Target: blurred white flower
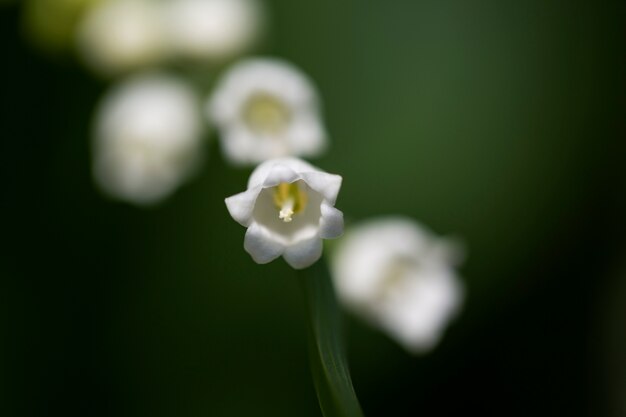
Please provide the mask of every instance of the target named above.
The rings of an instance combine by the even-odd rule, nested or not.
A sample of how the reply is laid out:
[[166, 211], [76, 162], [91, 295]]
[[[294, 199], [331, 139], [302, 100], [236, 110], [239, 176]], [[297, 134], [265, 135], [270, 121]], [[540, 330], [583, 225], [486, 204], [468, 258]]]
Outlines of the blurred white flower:
[[154, 203], [170, 194], [191, 174], [199, 159], [201, 143], [201, 119], [197, 100], [190, 88], [180, 80], [165, 75], [149, 74], [134, 77], [118, 86], [106, 96], [97, 113], [94, 141], [94, 174], [96, 180], [102, 188], [114, 197], [138, 204]]
[[165, 58], [166, 50], [163, 27], [159, 5], [160, 1], [146, 0], [107, 0], [99, 3], [88, 12], [80, 25], [78, 33], [78, 49], [86, 63], [96, 71], [108, 76], [152, 65], [159, 62]]
[[163, 3], [168, 42], [174, 56], [185, 58], [197, 61], [221, 61], [241, 53], [253, 45], [261, 34], [264, 19], [261, 7], [257, 0], [169, 0]]
[[271, 158], [290, 156], [316, 156], [324, 150], [326, 143], [326, 133], [321, 118], [316, 91], [308, 78], [294, 67], [283, 61], [271, 59], [251, 59], [239, 63], [228, 72], [218, 84], [207, 108], [209, 117], [219, 130], [223, 153], [234, 164], [255, 164]]
[[457, 276], [454, 266], [460, 257], [459, 250], [452, 243], [432, 235], [414, 221], [399, 216], [370, 221], [350, 229], [338, 244], [332, 258], [332, 268], [334, 283], [340, 299], [351, 310], [382, 329], [409, 351], [415, 353], [427, 351], [436, 345], [449, 321], [458, 311], [463, 299], [463, 287]]
[[342, 180], [340, 176], [326, 173], [301, 160], [294, 158], [283, 158], [264, 162], [253, 171], [249, 180], [247, 191], [237, 194], [226, 199], [226, 205], [232, 217], [243, 226], [247, 227], [244, 244], [245, 249], [257, 263], [262, 264], [270, 262], [282, 255], [288, 264], [297, 269], [308, 267], [320, 258], [322, 251], [322, 239], [331, 239], [340, 236], [343, 231], [343, 213], [334, 207]]

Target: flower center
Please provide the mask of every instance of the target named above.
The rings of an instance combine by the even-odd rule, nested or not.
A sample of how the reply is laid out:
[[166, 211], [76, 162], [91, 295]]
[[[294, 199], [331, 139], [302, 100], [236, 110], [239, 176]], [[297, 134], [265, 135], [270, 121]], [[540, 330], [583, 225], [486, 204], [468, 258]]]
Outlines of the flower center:
[[246, 104], [244, 111], [244, 119], [248, 126], [253, 130], [260, 133], [272, 135], [278, 134], [285, 129], [291, 116], [289, 110], [286, 105], [277, 98], [268, 94], [256, 94], [250, 98]]
[[414, 259], [403, 256], [393, 260], [393, 262], [387, 268], [384, 278], [380, 284], [380, 287], [378, 293], [381, 298], [385, 298], [397, 290], [399, 286], [407, 277], [409, 273], [419, 267], [419, 263]]
[[296, 182], [291, 183], [281, 183], [274, 188], [274, 193], [273, 197], [275, 206], [279, 211], [279, 219], [286, 223], [290, 222], [293, 220], [292, 216], [300, 212], [305, 208], [308, 198], [306, 192], [302, 190]]

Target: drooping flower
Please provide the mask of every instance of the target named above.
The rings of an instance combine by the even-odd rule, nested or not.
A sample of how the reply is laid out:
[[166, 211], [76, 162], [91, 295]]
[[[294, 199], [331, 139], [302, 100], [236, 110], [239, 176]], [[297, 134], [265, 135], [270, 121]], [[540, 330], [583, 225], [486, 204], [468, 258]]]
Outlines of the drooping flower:
[[78, 36], [78, 49], [83, 58], [90, 67], [102, 75], [110, 76], [153, 65], [165, 59], [166, 47], [162, 19], [158, 1], [146, 0], [108, 0], [100, 3], [89, 10], [79, 27]]
[[244, 248], [258, 264], [268, 263], [282, 255], [287, 263], [297, 269], [308, 267], [320, 258], [322, 251], [322, 239], [334, 239], [343, 233], [343, 213], [334, 207], [342, 180], [340, 176], [324, 172], [301, 160], [294, 158], [282, 158], [267, 161], [258, 166], [251, 174], [246, 191], [230, 197], [225, 200], [228, 210], [233, 218], [247, 229], [244, 242]]
[[106, 96], [97, 113], [93, 146], [94, 160], [93, 171], [97, 182], [106, 192], [117, 198], [138, 204], [148, 204], [157, 202], [173, 192], [191, 173], [199, 160], [201, 125], [201, 119], [197, 100], [192, 90], [181, 80], [162, 74], [149, 74], [134, 77], [118, 86]]
[[291, 156], [316, 156], [324, 150], [326, 143], [326, 132], [321, 119], [317, 94], [310, 80], [296, 68], [285, 62], [274, 59], [250, 59], [237, 64], [220, 80], [207, 106], [208, 115], [213, 124], [219, 129], [222, 150], [227, 159], [236, 164], [255, 164], [273, 158]]
[[167, 41], [173, 56], [199, 62], [222, 61], [239, 54], [253, 45], [261, 34], [264, 18], [264, 14], [260, 4], [257, 0], [169, 0], [163, 3], [163, 19], [165, 23], [167, 35]]
[[352, 311], [386, 332], [409, 351], [414, 353], [427, 351], [437, 344], [448, 322], [458, 311], [463, 299], [463, 288], [455, 270], [455, 265], [459, 257], [458, 250], [453, 243], [436, 237], [412, 220], [400, 217], [391, 217], [371, 221], [352, 227], [337, 245], [332, 264], [332, 275], [339, 298]]

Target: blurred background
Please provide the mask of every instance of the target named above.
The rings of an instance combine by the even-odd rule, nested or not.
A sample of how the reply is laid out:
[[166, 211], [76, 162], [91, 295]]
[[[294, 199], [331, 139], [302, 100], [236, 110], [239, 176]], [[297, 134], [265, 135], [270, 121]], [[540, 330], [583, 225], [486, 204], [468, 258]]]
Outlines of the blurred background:
[[[501, 1], [409, 0], [314, 1], [267, 0], [268, 31], [255, 52], [289, 59], [309, 74], [319, 88], [332, 144], [328, 153], [314, 164], [345, 177], [337, 207], [344, 211], [348, 224], [377, 215], [401, 213], [420, 220], [439, 234], [462, 237], [468, 256], [461, 270], [467, 290], [467, 302], [438, 347], [424, 356], [411, 356], [378, 331], [346, 316], [348, 352], [355, 387], [367, 416], [454, 416], [469, 412], [484, 416], [626, 416], [626, 183], [624, 135], [624, 3], [556, 0]], [[1, 91], [1, 198], [3, 247], [0, 265], [0, 416], [321, 416], [308, 367], [303, 299], [295, 274], [282, 260], [258, 267], [242, 249], [244, 229], [230, 219], [222, 199], [242, 190], [251, 170], [228, 167], [221, 155], [214, 132], [205, 133], [207, 160], [200, 172], [161, 205], [143, 209], [107, 198], [94, 184], [91, 173], [91, 127], [95, 105], [112, 82], [86, 71], [70, 53], [51, 52], [32, 40], [23, 16], [23, 3], [5, 1], [0, 9]]]

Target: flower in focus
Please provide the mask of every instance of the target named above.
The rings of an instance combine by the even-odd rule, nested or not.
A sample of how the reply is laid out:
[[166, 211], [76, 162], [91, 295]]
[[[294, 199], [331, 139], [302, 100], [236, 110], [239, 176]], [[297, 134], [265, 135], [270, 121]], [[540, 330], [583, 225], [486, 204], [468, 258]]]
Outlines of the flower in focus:
[[326, 143], [326, 133], [321, 118], [316, 91], [308, 78], [294, 67], [283, 61], [272, 59], [253, 59], [241, 62], [231, 69], [219, 83], [208, 105], [208, 116], [220, 131], [222, 150], [227, 159], [236, 164], [255, 164], [272, 158], [290, 156], [316, 156], [324, 150]]
[[458, 251], [452, 243], [433, 236], [412, 220], [396, 217], [372, 221], [353, 227], [339, 243], [333, 257], [332, 269], [334, 282], [339, 297], [348, 308], [384, 330], [409, 351], [416, 353], [427, 351], [436, 345], [449, 321], [458, 312], [463, 296], [463, 289], [454, 268], [459, 256]]
[[87, 64], [99, 73], [109, 76], [156, 64], [165, 58], [166, 51], [160, 10], [157, 2], [150, 0], [106, 0], [91, 8], [81, 23], [78, 33], [78, 49]]
[[183, 82], [166, 75], [150, 74], [132, 78], [116, 88], [106, 96], [97, 114], [94, 141], [94, 176], [100, 186], [111, 195], [120, 199], [139, 204], [153, 203], [167, 196], [189, 176], [199, 159], [201, 126], [198, 104], [192, 90]]
[[258, 1], [254, 0], [170, 0], [163, 3], [168, 42], [174, 56], [197, 61], [222, 61], [243, 52], [254, 44], [261, 32], [263, 21], [263, 12]]
[[228, 210], [233, 218], [247, 229], [244, 242], [244, 248], [258, 264], [268, 263], [282, 255], [288, 264], [297, 269], [308, 267], [320, 258], [322, 251], [322, 239], [331, 239], [340, 236], [343, 231], [343, 214], [334, 206], [343, 179], [339, 176], [324, 172], [299, 159], [293, 158], [281, 158], [267, 161], [258, 166], [251, 174], [246, 191], [225, 199]]

